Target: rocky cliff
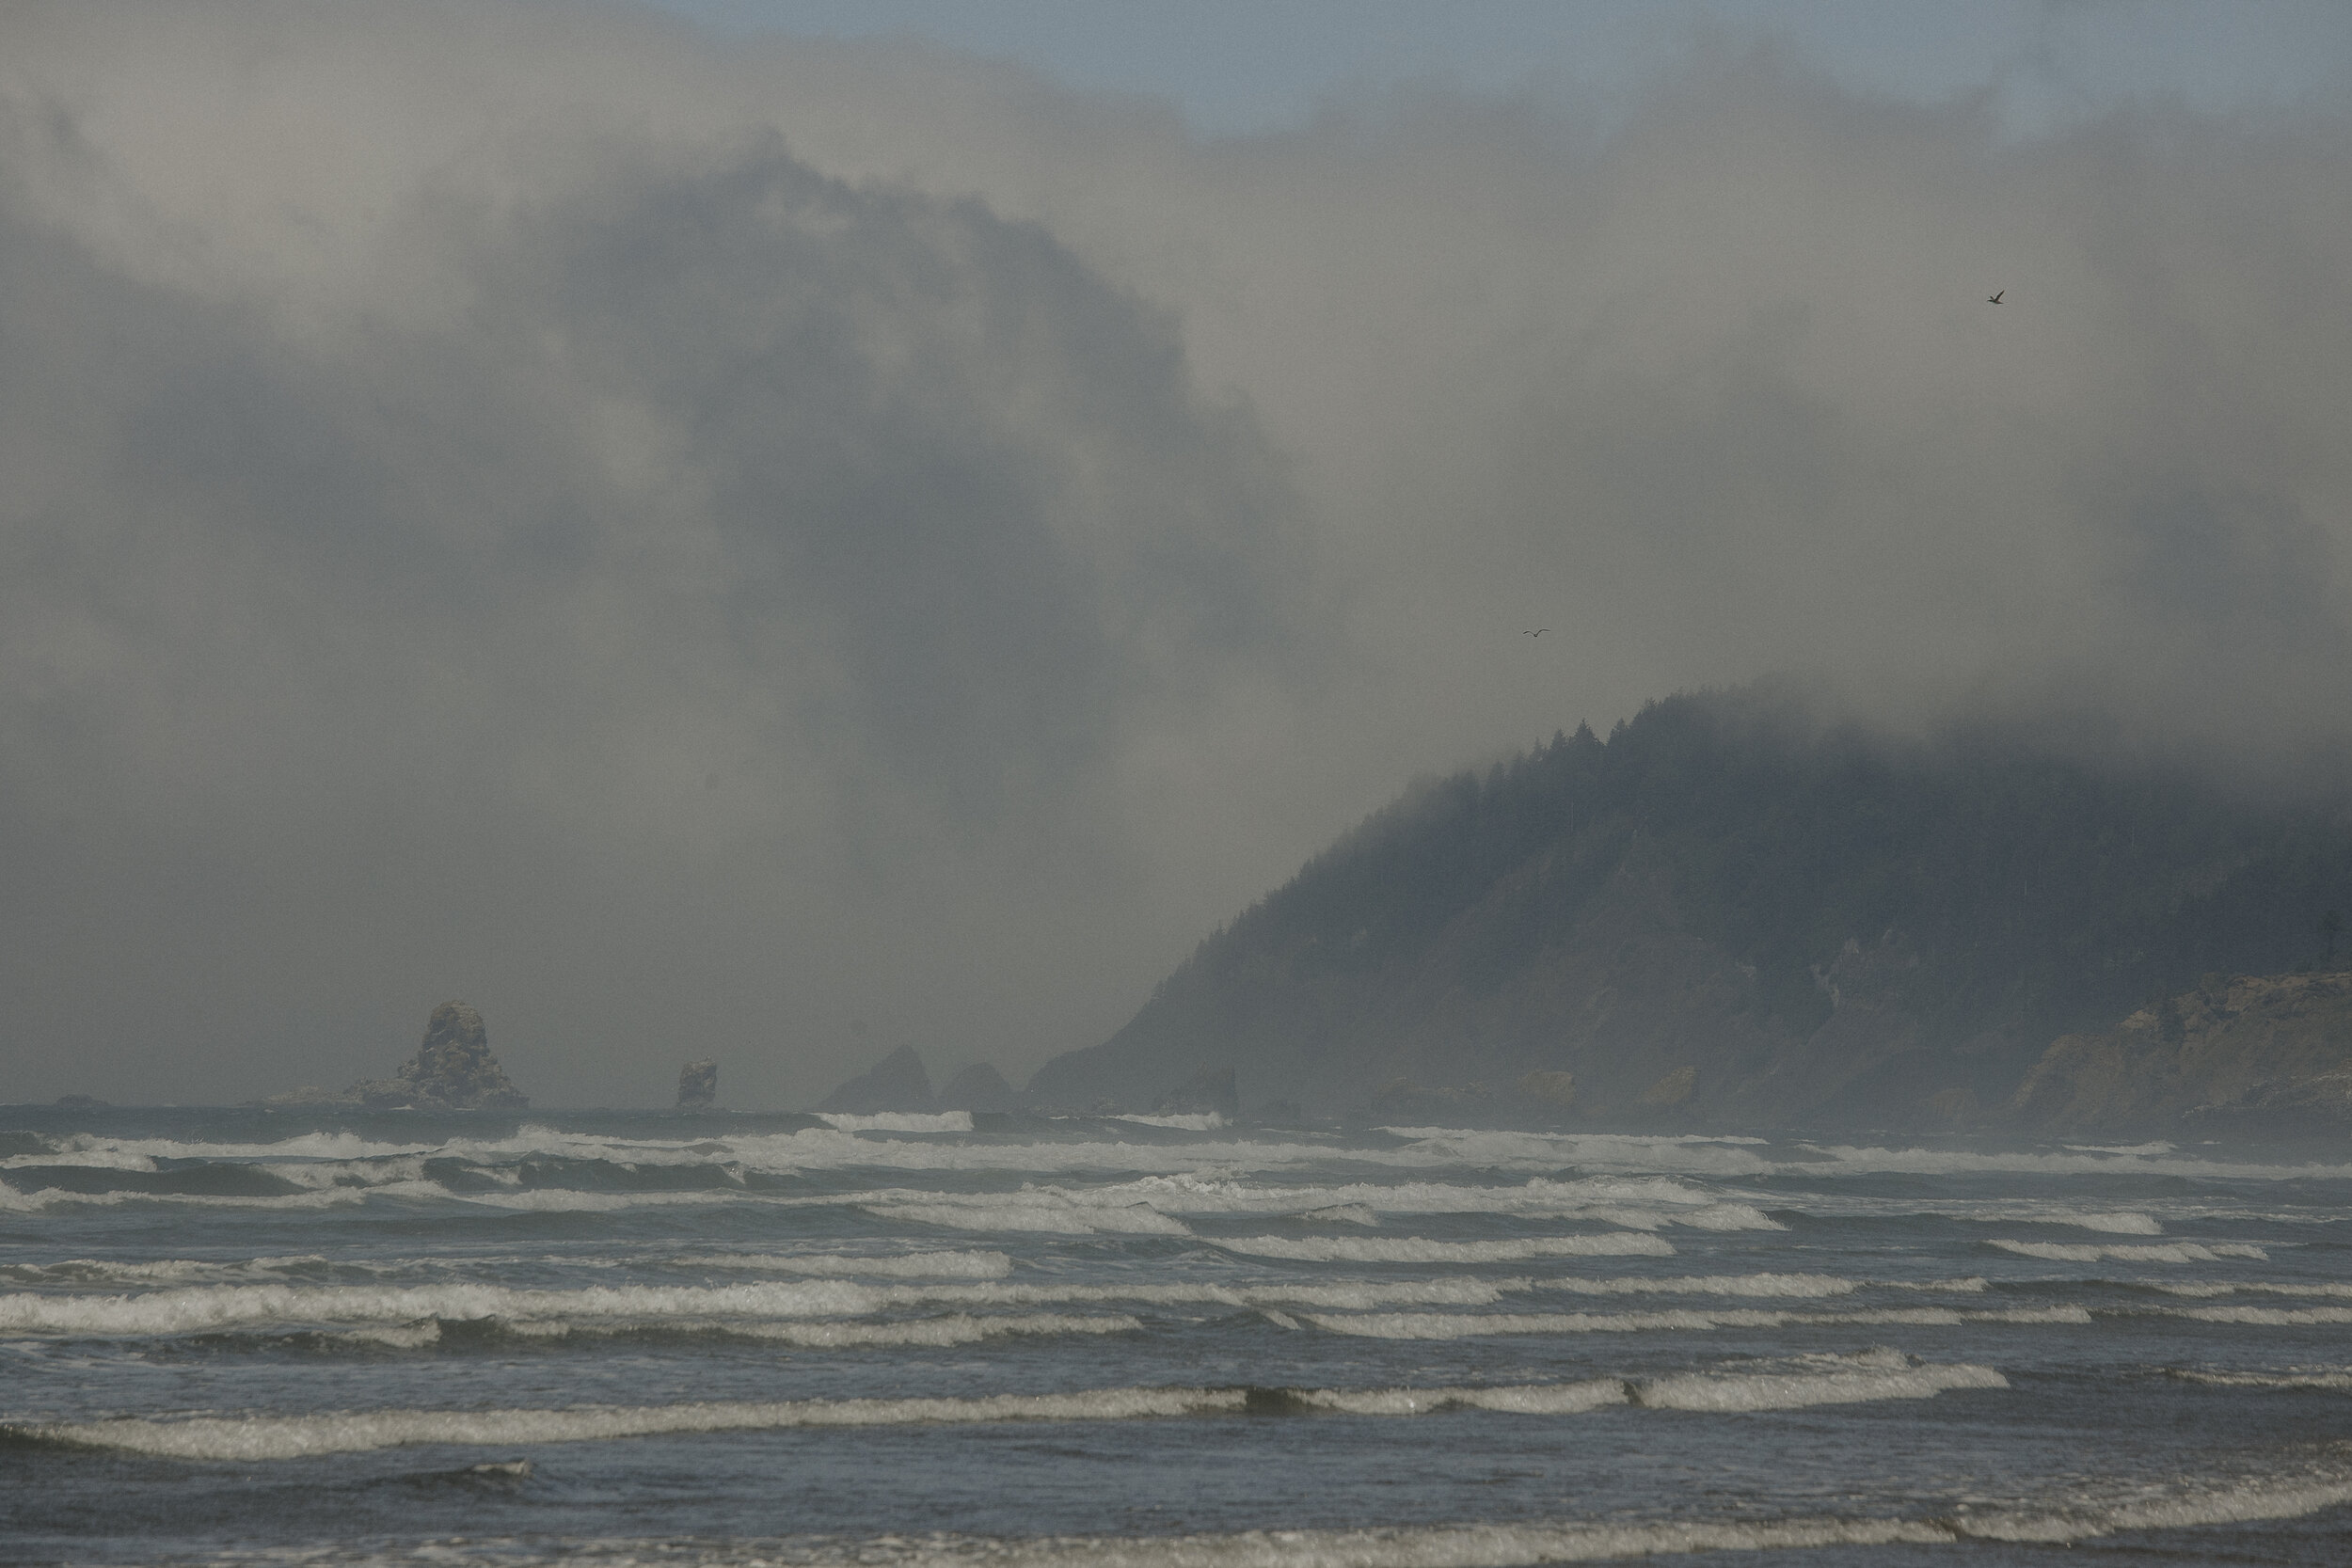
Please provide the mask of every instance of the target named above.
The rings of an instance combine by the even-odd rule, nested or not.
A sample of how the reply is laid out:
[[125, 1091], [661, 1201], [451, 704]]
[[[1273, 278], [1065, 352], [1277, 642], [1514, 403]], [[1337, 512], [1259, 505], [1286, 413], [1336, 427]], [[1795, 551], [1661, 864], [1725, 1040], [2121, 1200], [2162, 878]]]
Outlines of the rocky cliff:
[[2063, 1036], [2032, 1067], [2010, 1104], [2011, 1113], [2026, 1125], [2057, 1132], [2132, 1134], [2257, 1130], [2285, 1132], [2352, 1128], [2352, 971], [2254, 976], [2209, 974], [2193, 990], [2163, 996], [2103, 1032]]

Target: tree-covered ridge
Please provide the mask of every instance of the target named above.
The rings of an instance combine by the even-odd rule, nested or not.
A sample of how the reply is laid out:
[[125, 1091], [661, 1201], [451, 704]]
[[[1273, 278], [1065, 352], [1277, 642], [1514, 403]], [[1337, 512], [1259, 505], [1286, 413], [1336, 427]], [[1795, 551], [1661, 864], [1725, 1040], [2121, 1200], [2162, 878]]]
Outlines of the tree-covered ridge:
[[[2317, 958], [2326, 911], [2352, 904], [2352, 821], [2340, 801], [2280, 803], [2229, 791], [2184, 769], [2092, 763], [1991, 725], [1916, 742], [1817, 721], [1789, 690], [1760, 687], [1658, 701], [1601, 740], [1584, 727], [1492, 768], [1419, 785], [1349, 832], [1198, 949], [1113, 1042], [1048, 1066], [1040, 1092], [1135, 1084], [1234, 1059], [1267, 1084], [1337, 1103], [1391, 1067], [1423, 1080], [1566, 1067], [1597, 1083], [1620, 1057], [1712, 1052], [1703, 1078], [1720, 1093], [1743, 1073], [1786, 1100], [1794, 1075], [1835, 1080], [1837, 1050], [1900, 1057], [1920, 1083], [1940, 1056], [1969, 1055], [1953, 1086], [1990, 1095], [2060, 1032], [2104, 1025], [2159, 990], [2182, 990], [2205, 973], [2286, 970]], [[1665, 1022], [1658, 1009], [1700, 1006], [1676, 989], [1707, 991], [1709, 1015]], [[1827, 1027], [1842, 1006], [1873, 1006], [1873, 1025]], [[1652, 1008], [1646, 1022], [1629, 1022], [1628, 999]]]

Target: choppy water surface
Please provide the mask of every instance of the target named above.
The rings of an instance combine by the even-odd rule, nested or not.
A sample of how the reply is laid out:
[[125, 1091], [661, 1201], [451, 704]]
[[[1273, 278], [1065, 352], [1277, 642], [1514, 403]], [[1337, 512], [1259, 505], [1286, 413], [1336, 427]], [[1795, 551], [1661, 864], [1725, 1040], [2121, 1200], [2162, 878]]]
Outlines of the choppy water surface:
[[2344, 1562], [2352, 1553], [2352, 1150], [1894, 1145], [1391, 1129], [1343, 1134], [1170, 1121], [710, 1117], [345, 1117], [311, 1125], [253, 1111], [0, 1112], [0, 1553], [16, 1561], [1169, 1564], [1508, 1564], [1697, 1552], [1770, 1563]]

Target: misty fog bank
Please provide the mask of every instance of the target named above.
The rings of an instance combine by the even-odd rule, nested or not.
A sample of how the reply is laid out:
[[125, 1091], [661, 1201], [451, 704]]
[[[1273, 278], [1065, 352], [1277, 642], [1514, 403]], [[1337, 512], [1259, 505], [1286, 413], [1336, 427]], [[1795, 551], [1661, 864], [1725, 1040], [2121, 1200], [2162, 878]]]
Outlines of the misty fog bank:
[[1571, 105], [1408, 91], [1335, 101], [1306, 129], [1203, 143], [1165, 105], [1070, 93], [1013, 70], [910, 44], [720, 43], [619, 11], [518, 5], [18, 6], [0, 25], [0, 864], [8, 888], [0, 1099], [227, 1100], [389, 1071], [435, 1002], [466, 996], [537, 1103], [665, 1103], [681, 1060], [719, 1057], [735, 1104], [803, 1104], [897, 1044], [1009, 1074], [1110, 1036], [1196, 942], [1403, 784], [1677, 690], [1797, 668], [1890, 729], [2039, 721], [2082, 749], [2180, 760], [2262, 784], [2331, 766], [2351, 718], [2352, 122], [2336, 103], [2215, 118], [2152, 103], [2039, 138], [2006, 135], [1984, 104], [1900, 105], [1851, 93], [1775, 51], [1690, 54], [1601, 135]]

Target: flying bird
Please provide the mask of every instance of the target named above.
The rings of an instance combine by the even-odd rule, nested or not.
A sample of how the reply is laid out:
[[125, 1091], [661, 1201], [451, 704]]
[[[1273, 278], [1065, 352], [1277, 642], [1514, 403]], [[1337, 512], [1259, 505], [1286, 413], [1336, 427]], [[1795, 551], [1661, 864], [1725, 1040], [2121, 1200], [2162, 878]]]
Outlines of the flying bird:
[[1540, 637], [1543, 631], [1549, 628], [1539, 628], [1527, 631], [1522, 634], [1534, 637]]
[[1997, 305], [2002, 303], [2002, 297], [2006, 292], [2005, 288], [1988, 298], [1988, 303]]

